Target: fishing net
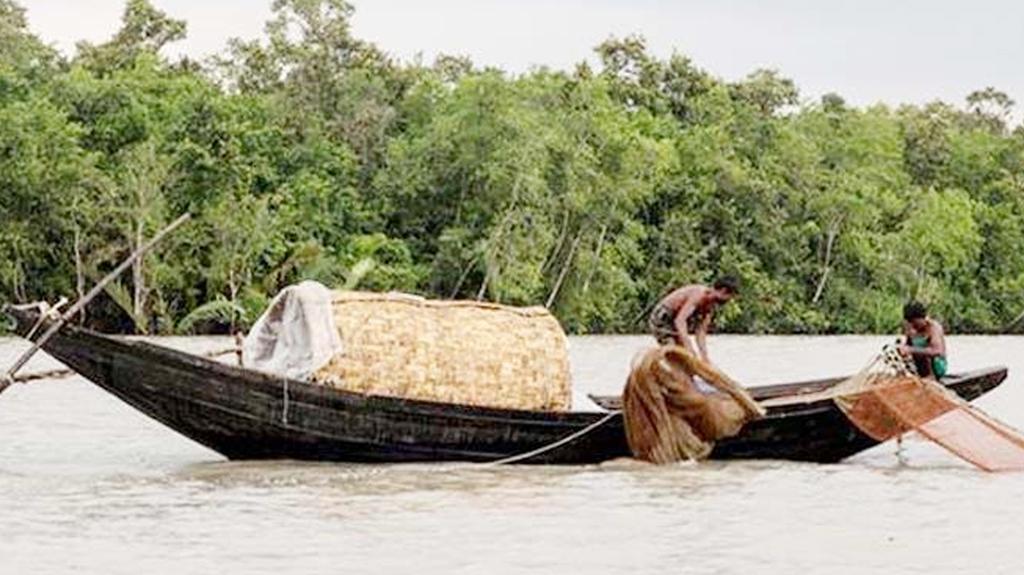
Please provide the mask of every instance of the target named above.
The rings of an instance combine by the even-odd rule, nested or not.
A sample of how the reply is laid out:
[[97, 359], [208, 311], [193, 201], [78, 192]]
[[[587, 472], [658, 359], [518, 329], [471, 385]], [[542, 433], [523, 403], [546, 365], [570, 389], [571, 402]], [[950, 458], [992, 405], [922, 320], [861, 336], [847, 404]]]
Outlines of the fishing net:
[[885, 441], [913, 430], [975, 466], [988, 471], [1024, 470], [1024, 436], [1019, 432], [997, 421], [959, 397], [936, 381], [919, 377], [894, 349], [888, 348], [863, 370], [834, 388], [834, 401], [859, 429], [877, 441]]
[[[717, 439], [735, 435], [747, 421], [764, 415], [764, 410], [737, 384], [711, 366], [695, 357], [679, 346], [664, 346], [644, 352], [632, 369], [623, 394], [623, 412], [627, 442], [634, 456], [639, 459], [660, 464], [686, 460], [699, 460], [708, 457]], [[702, 393], [693, 382], [697, 376], [724, 393]]]

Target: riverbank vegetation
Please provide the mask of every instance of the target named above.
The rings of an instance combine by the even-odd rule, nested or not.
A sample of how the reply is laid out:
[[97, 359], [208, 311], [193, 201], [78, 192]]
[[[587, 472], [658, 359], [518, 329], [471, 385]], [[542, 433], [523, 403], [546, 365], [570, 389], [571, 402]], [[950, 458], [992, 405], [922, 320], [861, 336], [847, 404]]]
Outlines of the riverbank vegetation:
[[430, 63], [398, 61], [350, 33], [351, 6], [340, 0], [277, 0], [263, 39], [233, 42], [229, 51], [204, 62], [166, 58], [160, 49], [186, 35], [187, 26], [142, 0], [128, 1], [119, 33], [103, 44], [82, 43], [72, 58], [59, 54], [28, 31], [23, 10], [13, 0], [0, 0], [0, 299], [7, 302], [73, 297], [183, 211], [196, 217], [90, 307], [87, 323], [106, 330], [159, 334], [224, 329], [252, 322], [278, 288], [301, 279], [372, 290], [397, 289], [441, 298], [477, 298], [522, 305], [546, 305], [575, 333], [641, 330], [648, 308], [671, 286], [735, 273], [743, 282], [743, 296], [718, 321], [722, 330], [755, 333], [891, 332], [898, 327], [902, 302], [913, 296], [927, 301], [951, 330], [962, 332], [1001, 331], [1024, 310], [1024, 131], [1009, 125], [1013, 101], [990, 87], [971, 93], [963, 104], [852, 107], [837, 94], [802, 100], [795, 83], [774, 71], [757, 70], [741, 81], [725, 81], [681, 55], [655, 57], [639, 37], [611, 38], [596, 48], [594, 63], [515, 75], [448, 55]]

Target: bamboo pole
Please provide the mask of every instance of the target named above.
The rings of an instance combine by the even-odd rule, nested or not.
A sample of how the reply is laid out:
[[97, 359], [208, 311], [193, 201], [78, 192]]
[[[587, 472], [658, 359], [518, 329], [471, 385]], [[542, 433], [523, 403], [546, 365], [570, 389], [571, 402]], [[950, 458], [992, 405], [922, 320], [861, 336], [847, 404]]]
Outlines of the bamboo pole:
[[148, 242], [140, 247], [91, 289], [86, 295], [81, 298], [64, 314], [50, 325], [46, 332], [8, 369], [0, 379], [0, 394], [15, 382], [14, 378], [17, 371], [27, 363], [31, 358], [65, 323], [71, 319], [98, 295], [107, 285], [113, 281], [158, 243], [192, 216], [188, 213], [185, 213], [161, 231]]
[[47, 379], [58, 379], [70, 376], [75, 374], [74, 370], [66, 369], [55, 369], [46, 371], [34, 372], [26, 374], [13, 376], [12, 378], [15, 383], [25, 383], [38, 380]]

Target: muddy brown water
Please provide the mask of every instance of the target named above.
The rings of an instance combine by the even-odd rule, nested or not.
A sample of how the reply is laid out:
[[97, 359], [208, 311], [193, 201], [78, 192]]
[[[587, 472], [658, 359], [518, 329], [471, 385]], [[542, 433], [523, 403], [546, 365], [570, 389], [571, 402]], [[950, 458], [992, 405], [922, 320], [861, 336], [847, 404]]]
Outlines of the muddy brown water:
[[[688, 573], [1021, 573], [1024, 569], [1024, 520], [1024, 474], [978, 472], [922, 440], [910, 438], [899, 458], [893, 444], [879, 446], [840, 464], [824, 465], [771, 461], [688, 464], [659, 468], [620, 460], [596, 466], [451, 469], [433, 465], [358, 465], [282, 462], [231, 462], [150, 420], [80, 378], [19, 385], [0, 396], [0, 574], [411, 573]], [[748, 386], [853, 373], [890, 337], [757, 337], [719, 336], [711, 339], [711, 353], [724, 369]], [[1024, 421], [1024, 337], [952, 337], [951, 369], [958, 371], [999, 364], [1010, 367], [1008, 382], [978, 402], [987, 412], [1021, 429]], [[571, 342], [577, 409], [588, 409], [585, 393], [618, 393], [632, 355], [647, 343], [646, 337], [573, 337]], [[222, 338], [161, 339], [158, 343], [195, 351], [223, 348]], [[26, 345], [16, 339], [0, 339], [0, 367], [9, 364]], [[54, 367], [55, 361], [40, 356], [25, 371]]]

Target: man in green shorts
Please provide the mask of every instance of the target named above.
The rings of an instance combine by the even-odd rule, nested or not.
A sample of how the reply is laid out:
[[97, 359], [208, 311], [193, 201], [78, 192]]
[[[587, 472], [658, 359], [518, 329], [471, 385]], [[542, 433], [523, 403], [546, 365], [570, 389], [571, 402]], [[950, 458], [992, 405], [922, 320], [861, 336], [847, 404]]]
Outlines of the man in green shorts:
[[904, 308], [904, 334], [907, 341], [899, 347], [901, 353], [912, 358], [921, 377], [939, 379], [947, 374], [947, 362], [946, 347], [943, 327], [940, 323], [929, 317], [925, 305], [916, 301], [910, 301]]

